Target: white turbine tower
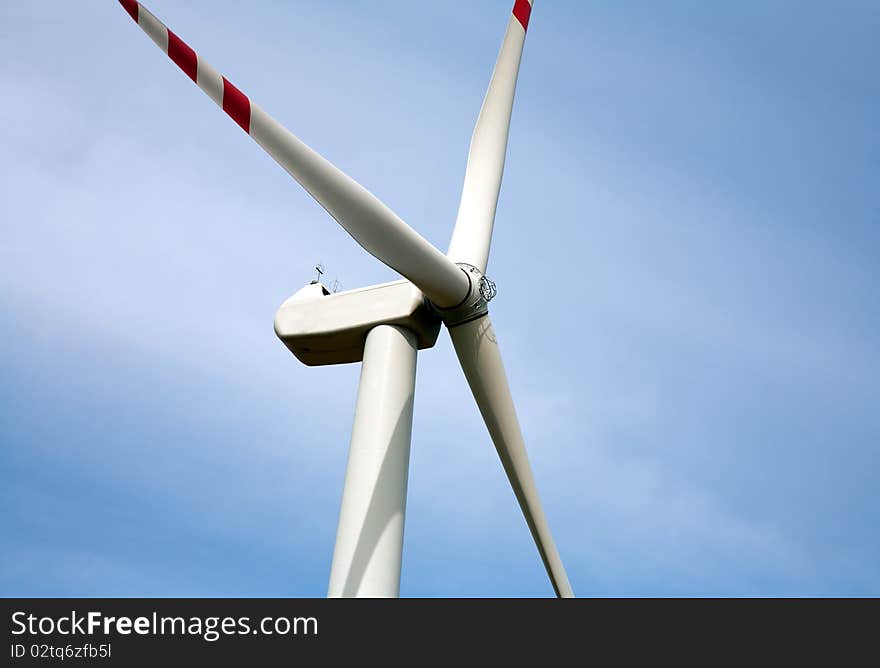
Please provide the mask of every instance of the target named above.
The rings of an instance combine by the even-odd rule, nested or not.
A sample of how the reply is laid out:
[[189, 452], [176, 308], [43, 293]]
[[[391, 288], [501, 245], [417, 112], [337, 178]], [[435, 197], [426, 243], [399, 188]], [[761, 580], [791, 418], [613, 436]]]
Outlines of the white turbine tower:
[[434, 346], [441, 322], [446, 325], [463, 370], [558, 597], [574, 596], [542, 509], [488, 309], [495, 288], [485, 275], [504, 164], [511, 112], [522, 51], [532, 6], [531, 0], [516, 0], [471, 142], [460, 205], [448, 253], [441, 253], [367, 190], [289, 132], [213, 68], [143, 6], [134, 0], [119, 0], [123, 7], [156, 44], [222, 109], [322, 205], [365, 250], [408, 279], [332, 294], [319, 281], [306, 286], [281, 305], [275, 319], [275, 332], [299, 360], [308, 365], [363, 362], [328, 593], [330, 597], [355, 596], [389, 597], [398, 596], [409, 459], [417, 350]]

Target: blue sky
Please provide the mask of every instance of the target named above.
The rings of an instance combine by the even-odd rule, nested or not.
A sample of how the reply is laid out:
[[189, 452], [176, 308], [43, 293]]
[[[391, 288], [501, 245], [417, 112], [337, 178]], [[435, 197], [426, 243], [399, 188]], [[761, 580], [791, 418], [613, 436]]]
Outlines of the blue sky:
[[[880, 595], [880, 411], [880, 262], [879, 6], [871, 3], [537, 2], [526, 42], [489, 272], [500, 288], [492, 312], [545, 507], [577, 595]], [[279, 303], [310, 279], [316, 260], [347, 289], [396, 278], [392, 271], [366, 254], [147, 39], [114, 0], [61, 11], [53, 3], [5, 3], [0, 10], [0, 170], [0, 368], [0, 595], [323, 596], [326, 591], [359, 367], [305, 368], [275, 338], [271, 324]], [[375, 193], [428, 239], [445, 250], [454, 221], [469, 139], [512, 0], [454, 3], [305, 1], [248, 3], [154, 0], [146, 5], [262, 107]], [[553, 593], [444, 332], [433, 350], [420, 354], [401, 593], [407, 596], [544, 596]]]

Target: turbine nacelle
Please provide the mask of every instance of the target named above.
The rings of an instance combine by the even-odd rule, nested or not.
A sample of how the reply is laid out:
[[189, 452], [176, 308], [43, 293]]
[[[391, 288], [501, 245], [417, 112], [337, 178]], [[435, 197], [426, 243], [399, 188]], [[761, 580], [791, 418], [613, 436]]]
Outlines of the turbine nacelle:
[[318, 282], [312, 282], [287, 299], [276, 313], [274, 325], [276, 334], [299, 361], [310, 366], [342, 364], [362, 361], [366, 336], [371, 329], [381, 324], [403, 326], [415, 333], [418, 349], [426, 349], [434, 346], [438, 337], [441, 321], [432, 311], [420, 290], [406, 279], [334, 293]]

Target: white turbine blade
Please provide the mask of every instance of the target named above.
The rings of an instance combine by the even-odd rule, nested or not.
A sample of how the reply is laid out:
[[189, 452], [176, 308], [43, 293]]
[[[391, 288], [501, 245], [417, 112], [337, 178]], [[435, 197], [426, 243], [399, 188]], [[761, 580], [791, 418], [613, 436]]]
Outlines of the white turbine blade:
[[134, 0], [120, 0], [121, 4], [137, 23], [176, 64], [219, 106], [326, 209], [349, 234], [367, 251], [417, 285], [429, 299], [439, 306], [450, 307], [460, 303], [469, 290], [468, 279], [457, 266], [398, 217], [384, 204], [362, 186], [306, 145], [271, 117], [197, 54], [144, 7]]
[[557, 596], [570, 598], [574, 595], [547, 523], [532, 472], [493, 327], [488, 315], [448, 329], [461, 365], [535, 542]]
[[533, 0], [516, 0], [487, 92], [482, 105], [471, 141], [463, 188], [456, 222], [447, 255], [454, 261], [468, 263], [485, 273], [488, 260], [495, 214], [501, 185], [507, 147], [510, 121], [521, 57]]

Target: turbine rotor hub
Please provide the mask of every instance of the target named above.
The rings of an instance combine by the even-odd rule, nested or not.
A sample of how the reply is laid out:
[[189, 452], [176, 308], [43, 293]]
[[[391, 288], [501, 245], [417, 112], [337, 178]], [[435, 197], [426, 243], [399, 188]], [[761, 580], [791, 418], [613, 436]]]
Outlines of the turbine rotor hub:
[[431, 308], [440, 318], [448, 328], [461, 325], [484, 316], [488, 314], [488, 303], [497, 295], [497, 289], [495, 283], [487, 277], [475, 266], [465, 263], [457, 263], [467, 277], [469, 282], [468, 292], [462, 302], [456, 306], [448, 308], [441, 308], [432, 302], [428, 302]]

